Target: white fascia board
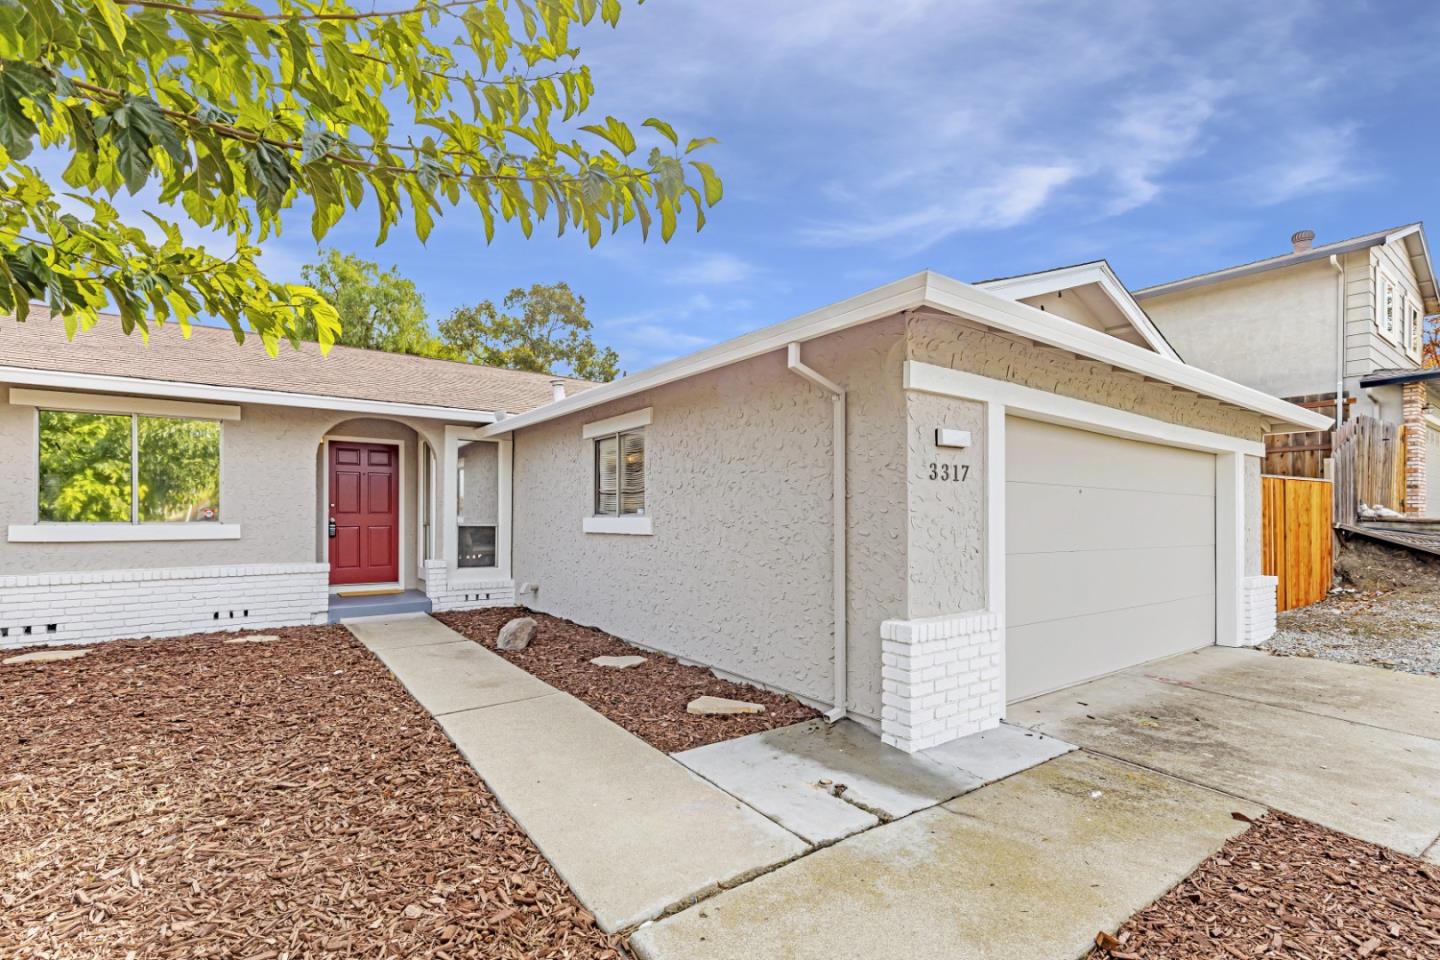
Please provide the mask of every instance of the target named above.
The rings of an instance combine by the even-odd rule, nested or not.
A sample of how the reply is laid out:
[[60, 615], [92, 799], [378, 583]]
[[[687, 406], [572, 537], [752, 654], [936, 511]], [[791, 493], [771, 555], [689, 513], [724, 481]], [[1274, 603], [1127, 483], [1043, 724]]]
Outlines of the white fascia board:
[[791, 341], [804, 341], [856, 326], [922, 305], [929, 274], [921, 272], [856, 296], [643, 371], [495, 423], [485, 430], [486, 436], [494, 436], [550, 420], [775, 351], [785, 349]]
[[647, 407], [642, 409], [584, 424], [582, 428], [582, 439], [590, 439], [601, 436], [642, 428], [652, 423], [653, 408]]
[[1196, 367], [1016, 302], [941, 275], [930, 275], [928, 306], [973, 319], [987, 326], [1015, 334], [1255, 412], [1273, 421], [1269, 432], [1287, 432], [1283, 427], [1307, 431], [1326, 429], [1331, 419]]
[[1094, 262], [977, 284], [977, 288], [1007, 295], [1010, 299], [1019, 300], [1094, 284], [1099, 286], [1146, 342], [1157, 352], [1172, 359], [1179, 360], [1178, 356], [1128, 290], [1105, 261]]
[[198, 419], [237, 421], [241, 419], [241, 408], [237, 405], [131, 396], [17, 388], [11, 388], [9, 392], [9, 404], [14, 405], [39, 407], [47, 409], [79, 412], [131, 414]]
[[356, 399], [238, 387], [231, 387], [98, 374], [83, 374], [0, 365], [0, 383], [77, 390], [231, 403], [252, 404], [424, 418], [483, 425], [495, 422], [495, 412], [400, 402]]
[[928, 307], [1078, 354], [1259, 413], [1271, 421], [1270, 432], [1326, 430], [1331, 420], [1297, 406], [1155, 352], [966, 283], [926, 271], [644, 371], [492, 424], [483, 431], [485, 436], [494, 437], [782, 349], [792, 342], [808, 341], [908, 310]]
[[1265, 443], [1163, 421], [1143, 415], [1018, 384], [918, 361], [906, 361], [904, 368], [904, 386], [907, 390], [999, 404], [1009, 413], [1060, 425], [1123, 438], [1213, 453], [1234, 453], [1258, 457], [1265, 456]]

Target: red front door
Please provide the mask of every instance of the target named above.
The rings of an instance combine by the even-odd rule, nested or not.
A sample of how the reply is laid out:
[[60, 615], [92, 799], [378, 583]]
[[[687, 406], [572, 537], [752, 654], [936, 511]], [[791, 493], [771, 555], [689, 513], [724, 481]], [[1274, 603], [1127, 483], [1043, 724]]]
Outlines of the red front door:
[[329, 514], [330, 533], [329, 546], [330, 580], [332, 584], [385, 583], [398, 581], [399, 447], [379, 444], [333, 441], [330, 445]]

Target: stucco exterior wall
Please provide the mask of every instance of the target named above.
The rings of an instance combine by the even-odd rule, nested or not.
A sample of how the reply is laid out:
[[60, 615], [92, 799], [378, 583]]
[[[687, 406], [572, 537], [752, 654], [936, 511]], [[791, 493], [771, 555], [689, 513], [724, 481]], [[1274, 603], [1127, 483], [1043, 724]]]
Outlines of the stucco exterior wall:
[[1244, 527], [1245, 549], [1243, 574], [1248, 578], [1261, 574], [1262, 559], [1263, 513], [1262, 488], [1262, 458], [1246, 456], [1244, 460], [1245, 523]]
[[1115, 370], [1106, 364], [1082, 358], [1042, 345], [1003, 335], [940, 316], [921, 314], [908, 319], [907, 348], [910, 359], [961, 370], [1127, 411], [1171, 423], [1257, 441], [1265, 434], [1261, 416]]
[[[985, 492], [987, 464], [984, 457], [986, 438], [984, 403], [915, 392], [906, 394], [907, 429], [908, 577], [908, 617], [912, 619], [981, 610], [986, 607]], [[972, 444], [964, 449], [937, 447], [935, 440], [938, 427], [971, 431]]]
[[[832, 404], [827, 395], [787, 370], [782, 351], [518, 432], [514, 441], [514, 579], [540, 585], [527, 602], [539, 610], [605, 629], [631, 641], [828, 705], [832, 696]], [[905, 611], [905, 408], [902, 389], [903, 321], [896, 317], [804, 345], [804, 362], [849, 389], [849, 678], [851, 711], [874, 720], [880, 713], [879, 623]], [[582, 424], [647, 407], [654, 409], [646, 434], [648, 536], [585, 534], [580, 527], [592, 510], [590, 444], [581, 437]]]
[[464, 523], [474, 525], [493, 525], [497, 523], [499, 506], [498, 497], [499, 473], [497, 447], [494, 442], [479, 441], [461, 446], [458, 457], [459, 465], [465, 472], [465, 484], [460, 498], [459, 511]]
[[[323, 560], [321, 442], [327, 434], [406, 441], [401, 521], [406, 533], [400, 548], [408, 586], [414, 584], [417, 565], [415, 441], [418, 432], [439, 444], [444, 425], [437, 421], [358, 418], [343, 413], [249, 404], [243, 406], [240, 420], [223, 422], [221, 432], [221, 521], [242, 526], [238, 540], [47, 543], [12, 542], [0, 537], [0, 575], [231, 565], [312, 563]], [[7, 455], [0, 459], [0, 526], [34, 523], [36, 516], [37, 457], [34, 407], [3, 402], [9, 393], [0, 386], [0, 447]]]
[[1337, 375], [1337, 279], [1327, 259], [1267, 272], [1221, 284], [1213, 284], [1141, 301], [1143, 307], [1180, 356], [1188, 363], [1275, 396], [1288, 397], [1334, 391]]

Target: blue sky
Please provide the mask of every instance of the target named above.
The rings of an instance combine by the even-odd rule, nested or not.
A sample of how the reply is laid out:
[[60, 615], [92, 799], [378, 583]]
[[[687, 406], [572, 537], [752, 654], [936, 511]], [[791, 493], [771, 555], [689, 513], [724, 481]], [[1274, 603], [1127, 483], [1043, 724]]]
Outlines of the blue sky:
[[[476, 217], [462, 207], [450, 212], [423, 247], [403, 228], [378, 250], [368, 213], [351, 215], [326, 243], [401, 268], [425, 293], [432, 315], [536, 282], [567, 281], [587, 299], [598, 341], [615, 346], [629, 372], [929, 267], [969, 281], [1105, 257], [1132, 288], [1286, 251], [1291, 231], [1312, 227], [1323, 242], [1420, 219], [1440, 221], [1440, 136], [1433, 126], [1434, 56], [1440, 41], [1440, 4], [1429, 2], [1112, 2], [996, 0], [724, 0], [652, 0], [627, 7], [619, 28], [585, 30], [578, 40], [597, 81], [596, 116], [664, 117], [687, 135], [717, 135], [708, 157], [725, 179], [726, 196], [700, 234], [682, 231], [671, 245], [610, 236], [592, 251], [577, 237], [558, 240], [542, 229], [528, 242], [512, 231], [486, 247]], [[303, 214], [265, 248], [267, 269], [286, 278], [315, 253]]]

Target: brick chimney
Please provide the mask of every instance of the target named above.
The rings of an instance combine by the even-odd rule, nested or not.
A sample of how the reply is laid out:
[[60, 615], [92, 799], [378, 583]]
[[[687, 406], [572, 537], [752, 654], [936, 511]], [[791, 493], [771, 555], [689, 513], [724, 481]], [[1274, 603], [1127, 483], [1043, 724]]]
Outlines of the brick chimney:
[[1315, 234], [1313, 230], [1301, 230], [1294, 233], [1291, 238], [1293, 250], [1296, 254], [1307, 252], [1313, 248], [1313, 242], [1315, 238]]

